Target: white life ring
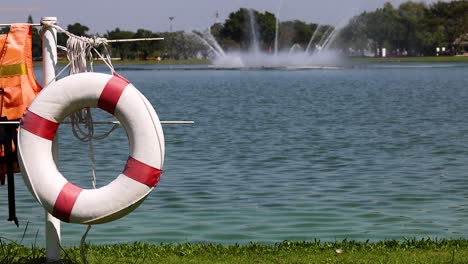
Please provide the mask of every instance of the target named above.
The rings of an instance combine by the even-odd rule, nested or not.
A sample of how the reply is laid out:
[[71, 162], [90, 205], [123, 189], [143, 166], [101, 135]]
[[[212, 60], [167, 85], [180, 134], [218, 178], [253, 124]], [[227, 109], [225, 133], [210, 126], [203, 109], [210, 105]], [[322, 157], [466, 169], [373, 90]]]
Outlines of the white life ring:
[[[117, 74], [111, 75], [96, 73], [80, 73], [62, 79], [52, 84], [39, 93], [25, 112], [21, 121], [18, 138], [18, 150], [20, 165], [24, 180], [29, 189], [38, 202], [50, 213], [60, 220], [67, 222], [85, 224], [98, 224], [112, 221], [124, 216], [139, 206], [157, 184], [161, 174], [164, 156], [164, 138], [159, 119], [154, 109], [146, 98], [129, 82]], [[98, 107], [112, 114], [118, 119], [125, 130], [129, 141], [129, 157], [123, 171], [117, 178], [107, 185], [97, 189], [82, 189], [67, 181], [58, 170], [52, 154], [52, 142], [59, 124], [72, 113], [85, 107]]]

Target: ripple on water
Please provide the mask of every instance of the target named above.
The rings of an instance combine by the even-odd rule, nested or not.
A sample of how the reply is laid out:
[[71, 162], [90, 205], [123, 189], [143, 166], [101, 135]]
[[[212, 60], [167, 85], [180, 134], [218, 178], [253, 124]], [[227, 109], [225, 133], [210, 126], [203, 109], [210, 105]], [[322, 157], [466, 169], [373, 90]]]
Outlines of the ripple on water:
[[[331, 71], [203, 71], [155, 70], [138, 71], [131, 68], [122, 69], [120, 73], [132, 81], [151, 100], [162, 120], [195, 120], [195, 125], [165, 125], [166, 151], [164, 173], [158, 186], [141, 207], [126, 217], [110, 224], [94, 226], [88, 238], [91, 243], [108, 243], [132, 241], [165, 242], [205, 241], [227, 243], [247, 243], [251, 241], [273, 243], [285, 240], [311, 240], [356, 239], [360, 240], [399, 239], [406, 237], [466, 237], [468, 226], [464, 224], [468, 218], [467, 144], [468, 82], [466, 75], [467, 65], [460, 64], [454, 67], [369, 67]], [[30, 222], [24, 242], [32, 244], [38, 231], [37, 243], [41, 245], [44, 237], [43, 223], [44, 213], [17, 176], [17, 208], [22, 227], [17, 229], [6, 223], [0, 226], [1, 235], [16, 240], [21, 239], [26, 221]], [[119, 128], [107, 139], [95, 143], [98, 185], [102, 186], [111, 181], [121, 172], [128, 154], [127, 135]], [[64, 124], [60, 133], [60, 167], [67, 179], [83, 187], [90, 188], [90, 163], [87, 146], [76, 142]], [[77, 244], [85, 230], [85, 226], [62, 224], [63, 244]], [[6, 186], [0, 186], [0, 205], [5, 208], [7, 199]], [[102, 133], [107, 128], [99, 127], [97, 132]]]

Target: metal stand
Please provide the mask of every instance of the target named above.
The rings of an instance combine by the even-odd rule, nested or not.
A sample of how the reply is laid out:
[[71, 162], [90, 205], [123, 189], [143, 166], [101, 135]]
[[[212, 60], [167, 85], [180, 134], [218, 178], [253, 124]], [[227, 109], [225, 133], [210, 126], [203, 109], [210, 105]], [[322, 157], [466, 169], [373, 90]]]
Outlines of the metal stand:
[[[43, 89], [46, 89], [46, 85], [54, 81], [55, 77], [55, 67], [57, 63], [57, 33], [55, 29], [49, 25], [55, 25], [58, 19], [55, 17], [44, 17], [41, 19], [42, 31], [42, 53], [43, 59], [42, 63], [43, 75]], [[46, 218], [45, 234], [46, 240], [46, 254], [48, 262], [57, 262], [61, 260], [60, 251], [60, 220], [54, 217], [45, 210]], [[58, 140], [56, 136], [53, 142], [53, 154], [56, 164], [58, 164]]]

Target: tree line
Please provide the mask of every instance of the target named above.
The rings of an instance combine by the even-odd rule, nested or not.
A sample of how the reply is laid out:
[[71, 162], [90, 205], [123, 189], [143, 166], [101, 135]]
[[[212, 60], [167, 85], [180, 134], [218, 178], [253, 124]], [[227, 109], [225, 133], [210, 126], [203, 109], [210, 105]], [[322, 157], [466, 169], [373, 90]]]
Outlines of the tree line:
[[436, 55], [438, 47], [440, 52], [444, 52], [449, 55], [468, 51], [466, 46], [456, 44], [464, 41], [468, 43], [468, 0], [447, 2], [438, 2], [428, 6], [424, 3], [408, 2], [403, 3], [396, 9], [389, 1], [383, 7], [371, 12], [364, 12], [352, 18], [347, 25], [340, 32], [339, 38], [336, 43], [349, 54], [363, 55], [365, 50], [375, 50], [385, 48], [393, 55], [408, 55], [412, 56], [431, 55]]
[[313, 23], [308, 23], [298, 20], [280, 22], [275, 15], [267, 11], [263, 13], [253, 10], [242, 8], [237, 11], [231, 13], [225, 23], [216, 23], [210, 29], [213, 35], [225, 50], [244, 50], [250, 48], [255, 38], [259, 43], [260, 48], [267, 52], [271, 52], [275, 46], [276, 36], [278, 36], [278, 49], [289, 49], [295, 44], [305, 48], [309, 45], [311, 39], [315, 32], [315, 36], [312, 40], [313, 44], [317, 44], [335, 28], [329, 25], [321, 25]]
[[[346, 55], [355, 55], [360, 56], [368, 54], [378, 55], [384, 47], [389, 55], [402, 56], [430, 56], [443, 54], [447, 55], [468, 52], [468, 0], [447, 2], [437, 2], [430, 5], [420, 2], [409, 1], [401, 4], [396, 8], [389, 2], [385, 3], [383, 7], [371, 12], [364, 12], [350, 19], [347, 25], [339, 30], [334, 37], [331, 46], [339, 50]], [[278, 40], [280, 49], [289, 48], [296, 44], [304, 49], [308, 46], [321, 47], [327, 37], [334, 33], [335, 28], [330, 25], [309, 24], [299, 20], [278, 22]], [[252, 30], [247, 27], [250, 11], [244, 8], [230, 14], [224, 24], [219, 23], [212, 26], [211, 31], [221, 45], [226, 49], [246, 49], [250, 45]], [[275, 37], [276, 21], [275, 15], [269, 12], [261, 13], [253, 11], [257, 24], [261, 46], [266, 51], [271, 51]]]
[[[299, 20], [287, 21], [278, 21], [275, 15], [269, 12], [260, 12], [243, 8], [229, 14], [228, 18], [222, 23], [215, 23], [208, 29], [224, 50], [245, 50], [251, 48], [255, 33], [259, 48], [266, 52], [273, 52], [276, 40], [280, 49], [288, 49], [293, 46], [305, 48], [309, 46], [313, 48], [320, 48], [324, 43], [324, 39], [334, 34], [332, 46], [346, 55], [360, 56], [372, 54], [376, 55], [385, 47], [387, 54], [398, 56], [428, 56], [442, 54], [452, 55], [458, 53], [468, 52], [468, 0], [447, 2], [437, 2], [430, 5], [409, 1], [401, 4], [396, 8], [389, 2], [372, 12], [364, 12], [351, 18], [348, 24], [338, 31], [332, 25], [321, 25], [314, 23], [307, 23]], [[110, 39], [123, 39], [163, 37], [164, 41], [150, 41], [114, 43], [110, 45], [111, 56], [124, 60], [131, 59], [138, 59], [145, 60], [156, 57], [178, 59], [203, 58], [209, 56], [209, 50], [197, 35], [181, 31], [171, 32], [155, 32], [145, 29], [139, 29], [135, 32], [116, 28], [98, 36]], [[82, 36], [88, 36], [89, 27], [76, 22], [66, 28], [71, 33]], [[37, 58], [41, 56], [40, 37], [37, 29], [33, 29], [33, 57]], [[63, 33], [58, 33], [58, 45], [65, 45], [67, 38]], [[30, 15], [27, 22], [33, 23]], [[7, 32], [6, 28], [1, 32]]]

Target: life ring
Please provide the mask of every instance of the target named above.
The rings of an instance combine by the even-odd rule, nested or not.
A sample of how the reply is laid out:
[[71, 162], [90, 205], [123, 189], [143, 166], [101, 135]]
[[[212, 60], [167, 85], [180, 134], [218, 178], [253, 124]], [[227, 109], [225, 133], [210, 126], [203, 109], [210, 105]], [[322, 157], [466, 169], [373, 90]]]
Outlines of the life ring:
[[[98, 73], [81, 73], [66, 77], [50, 85], [38, 94], [24, 114], [20, 126], [18, 138], [18, 150], [20, 165], [25, 183], [37, 201], [50, 213], [57, 218], [65, 222], [85, 224], [98, 224], [112, 221], [124, 216], [139, 206], [157, 184], [162, 171], [164, 156], [164, 138], [162, 128], [158, 117], [154, 109], [146, 98], [131, 84], [118, 74], [111, 75]], [[98, 107], [112, 114], [118, 119], [125, 130], [129, 141], [129, 157], [122, 173], [114, 180], [105, 186], [97, 189], [83, 189], [71, 183], [64, 178], [58, 169], [52, 154], [52, 143], [59, 125], [70, 114], [85, 107]]]

